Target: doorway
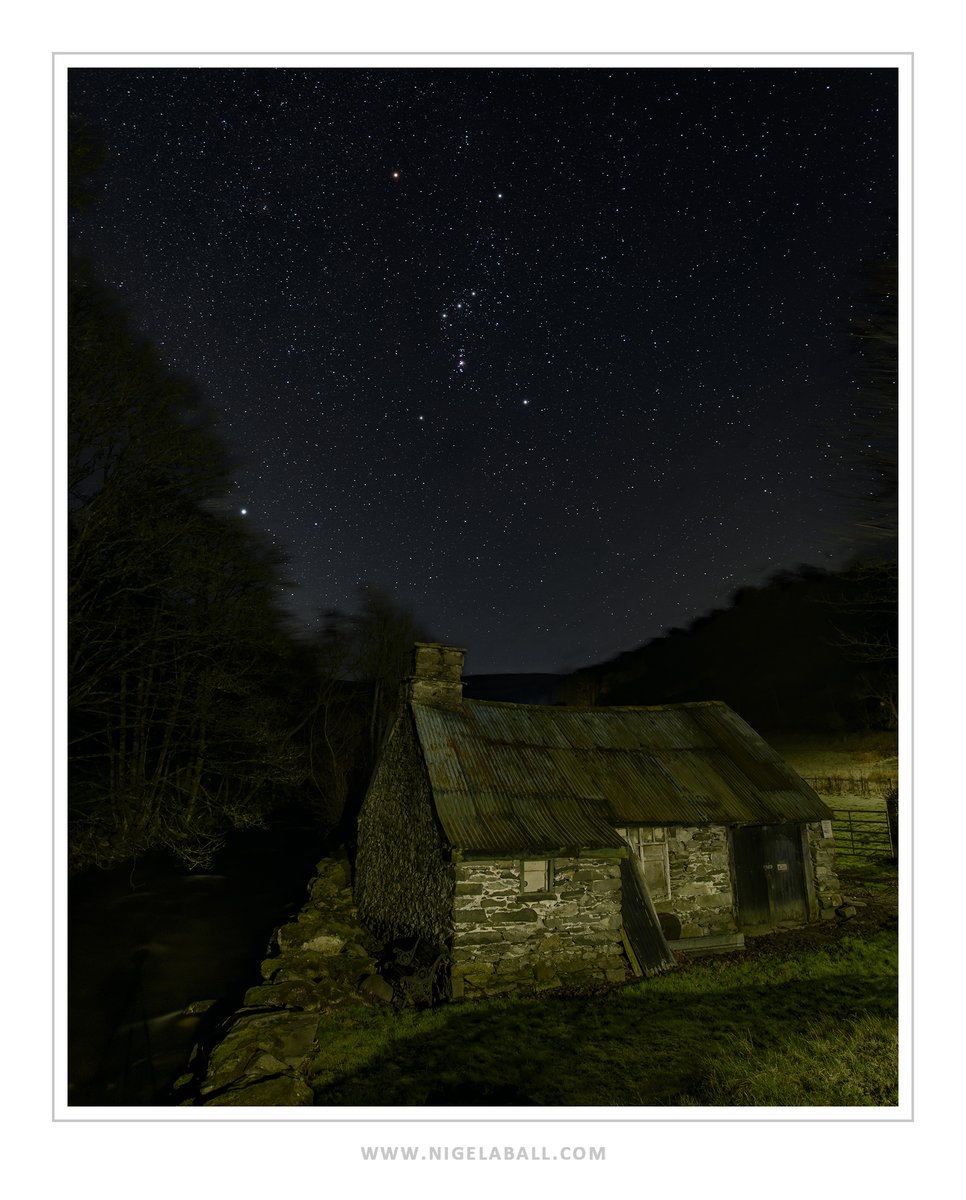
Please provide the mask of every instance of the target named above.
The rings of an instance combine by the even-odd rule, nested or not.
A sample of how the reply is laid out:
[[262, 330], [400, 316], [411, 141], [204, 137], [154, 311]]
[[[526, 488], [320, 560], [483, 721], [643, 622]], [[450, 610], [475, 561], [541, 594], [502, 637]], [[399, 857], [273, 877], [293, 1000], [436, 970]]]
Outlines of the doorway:
[[739, 922], [741, 926], [773, 926], [783, 921], [802, 922], [808, 921], [808, 906], [804, 874], [801, 828], [795, 824], [761, 826], [744, 826], [733, 830], [734, 863]]

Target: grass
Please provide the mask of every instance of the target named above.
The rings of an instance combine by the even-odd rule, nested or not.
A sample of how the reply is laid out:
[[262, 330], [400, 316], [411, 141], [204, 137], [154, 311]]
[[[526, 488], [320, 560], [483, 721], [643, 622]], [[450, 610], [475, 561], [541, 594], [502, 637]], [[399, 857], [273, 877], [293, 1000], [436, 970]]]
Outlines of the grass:
[[356, 1106], [540, 1105], [545, 1106], [896, 1105], [896, 934], [881, 932], [864, 937], [845, 937], [827, 947], [789, 953], [769, 952], [760, 939], [754, 953], [686, 963], [666, 976], [598, 996], [496, 1000], [400, 1014], [385, 1009], [345, 1008], [332, 1014], [312, 1071], [317, 1105]]
[[708, 1062], [702, 1079], [683, 1103], [705, 1106], [781, 1106], [785, 1105], [894, 1106], [897, 1102], [898, 1041], [895, 1020], [869, 1015], [843, 1025], [826, 1017], [808, 1023], [802, 1032], [779, 1047], [759, 1047], [748, 1034], [728, 1038], [717, 1059]]

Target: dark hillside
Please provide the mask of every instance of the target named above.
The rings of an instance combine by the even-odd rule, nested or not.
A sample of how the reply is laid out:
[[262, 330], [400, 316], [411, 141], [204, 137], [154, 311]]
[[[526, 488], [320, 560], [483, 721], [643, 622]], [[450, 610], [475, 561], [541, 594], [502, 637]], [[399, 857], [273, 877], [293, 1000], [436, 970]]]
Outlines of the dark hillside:
[[564, 682], [558, 696], [568, 703], [657, 704], [713, 699], [725, 701], [754, 726], [763, 729], [835, 730], [891, 727], [894, 722], [895, 664], [895, 602], [888, 565], [871, 568], [877, 582], [872, 586], [867, 563], [836, 574], [809, 568], [778, 575], [760, 587], [747, 587], [735, 593], [730, 606], [696, 619], [688, 629], [677, 629], [611, 661], [576, 673]]

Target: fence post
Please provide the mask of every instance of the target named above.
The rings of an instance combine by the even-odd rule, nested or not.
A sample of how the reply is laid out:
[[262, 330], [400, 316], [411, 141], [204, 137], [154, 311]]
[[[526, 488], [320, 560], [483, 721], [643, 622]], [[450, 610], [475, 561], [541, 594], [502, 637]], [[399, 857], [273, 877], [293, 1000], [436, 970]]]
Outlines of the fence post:
[[886, 799], [886, 811], [887, 819], [886, 823], [889, 836], [890, 854], [892, 858], [897, 858], [898, 832], [898, 793], [893, 791]]

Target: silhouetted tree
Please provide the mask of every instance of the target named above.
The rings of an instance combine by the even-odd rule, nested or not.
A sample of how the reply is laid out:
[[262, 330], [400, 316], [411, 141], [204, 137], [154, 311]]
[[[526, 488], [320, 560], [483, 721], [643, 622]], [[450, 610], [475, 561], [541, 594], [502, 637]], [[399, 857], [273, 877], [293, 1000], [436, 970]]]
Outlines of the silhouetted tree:
[[68, 115], [67, 175], [68, 187], [68, 206], [74, 210], [86, 209], [93, 201], [96, 188], [96, 181], [106, 163], [107, 155], [103, 137], [72, 110]]
[[854, 483], [848, 498], [854, 515], [856, 556], [840, 575], [831, 599], [835, 608], [834, 641], [843, 655], [860, 667], [855, 678], [855, 699], [866, 705], [871, 723], [894, 729], [898, 722], [898, 615], [899, 459], [898, 455], [899, 401], [898, 270], [893, 260], [874, 268], [859, 316], [852, 326], [853, 347], [860, 363], [852, 424], [844, 441]]
[[73, 265], [69, 291], [69, 511], [68, 602], [69, 705], [72, 731], [71, 838], [75, 862], [104, 864], [162, 845], [191, 862], [205, 861], [228, 829], [260, 822], [281, 789], [298, 784], [305, 769], [288, 730], [293, 718], [271, 687], [271, 674], [285, 650], [285, 633], [273, 601], [280, 564], [242, 521], [218, 512], [231, 467], [204, 411], [196, 388], [166, 371], [151, 347], [132, 332], [122, 308], [85, 268]]
[[899, 483], [898, 432], [899, 422], [898, 370], [899, 366], [898, 273], [896, 262], [888, 261], [872, 268], [866, 294], [860, 304], [860, 313], [851, 328], [852, 348], [859, 365], [852, 412], [844, 437], [846, 461], [852, 481], [846, 492], [854, 515], [859, 553], [871, 553], [877, 558], [897, 558]]
[[327, 815], [339, 811], [344, 840], [350, 843], [354, 836], [354, 817], [400, 694], [400, 685], [410, 672], [413, 643], [429, 637], [414, 615], [394, 601], [387, 591], [367, 582], [359, 587], [356, 609], [350, 613], [332, 609], [324, 614], [324, 625], [316, 646], [318, 691], [309, 728], [310, 754], [314, 777]]
[[[297, 794], [308, 774], [292, 698], [279, 681], [292, 673], [295, 651], [275, 602], [281, 565], [275, 553], [224, 502], [231, 466], [195, 385], [168, 372], [149, 342], [136, 334], [116, 296], [98, 282], [91, 267], [71, 255], [68, 288], [68, 697], [70, 736], [70, 844], [74, 865], [107, 865], [155, 847], [168, 847], [189, 863], [205, 862], [230, 829], [261, 823], [275, 801]], [[90, 203], [104, 155], [104, 140], [72, 114], [68, 150], [69, 199], [75, 213]]]

